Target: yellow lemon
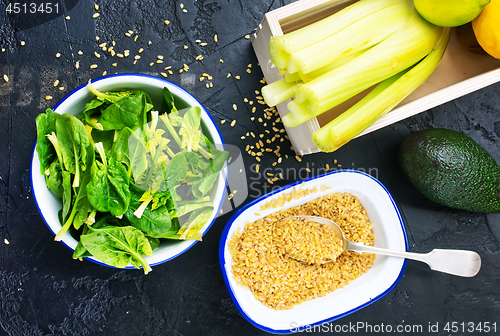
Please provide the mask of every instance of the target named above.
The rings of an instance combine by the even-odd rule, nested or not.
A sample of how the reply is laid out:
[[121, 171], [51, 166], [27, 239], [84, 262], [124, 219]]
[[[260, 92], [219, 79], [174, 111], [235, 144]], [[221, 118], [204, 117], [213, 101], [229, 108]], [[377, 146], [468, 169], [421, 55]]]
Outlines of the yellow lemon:
[[500, 59], [500, 0], [491, 0], [490, 4], [484, 7], [480, 15], [472, 21], [472, 25], [477, 41], [487, 53], [496, 58]]
[[414, 0], [414, 4], [416, 9], [423, 18], [436, 25], [444, 27], [454, 27], [462, 25], [472, 21], [474, 19], [479, 15], [484, 6], [488, 4], [491, 0]]

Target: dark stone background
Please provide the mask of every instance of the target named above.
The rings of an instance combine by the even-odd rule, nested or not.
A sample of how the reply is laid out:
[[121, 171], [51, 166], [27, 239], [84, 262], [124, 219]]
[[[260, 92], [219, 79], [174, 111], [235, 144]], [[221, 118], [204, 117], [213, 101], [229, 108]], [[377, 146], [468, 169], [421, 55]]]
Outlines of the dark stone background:
[[[262, 124], [250, 120], [251, 116], [263, 116], [263, 106], [259, 105], [256, 114], [249, 113], [251, 108], [243, 99], [255, 100], [255, 90], [260, 90], [262, 75], [247, 34], [252, 34], [266, 12], [284, 5], [290, 1], [258, 0], [237, 1], [217, 0], [185, 0], [186, 13], [182, 12], [179, 2], [160, 0], [98, 1], [100, 17], [94, 18], [94, 3], [88, 0], [74, 1], [64, 0], [59, 3], [60, 15], [34, 14], [18, 17], [6, 14], [6, 1], [0, 2], [0, 46], [5, 49], [0, 55], [0, 75], [9, 75], [8, 83], [0, 77], [0, 215], [0, 333], [15, 335], [264, 335], [240, 315], [229, 296], [221, 275], [218, 257], [219, 237], [230, 214], [219, 217], [201, 242], [176, 259], [155, 267], [152, 273], [145, 277], [140, 270], [119, 270], [73, 260], [69, 249], [56, 242], [37, 211], [30, 188], [30, 164], [35, 136], [35, 117], [78, 86], [107, 72], [139, 72], [159, 76], [167, 64], [175, 71], [168, 79], [187, 88], [207, 107], [216, 121], [229, 120], [220, 127], [226, 142], [242, 148], [255, 143], [251, 138], [240, 139], [247, 131], [264, 132]], [[499, 324], [500, 290], [499, 216], [452, 210], [431, 203], [418, 194], [404, 179], [396, 161], [397, 149], [402, 140], [413, 131], [431, 127], [445, 127], [462, 131], [472, 137], [500, 161], [500, 84], [497, 83], [355, 140], [334, 153], [305, 156], [301, 164], [295, 160], [288, 141], [281, 143], [282, 153], [290, 155], [280, 167], [323, 167], [326, 163], [335, 168], [334, 159], [345, 168], [371, 170], [392, 193], [401, 210], [408, 232], [411, 252], [427, 252], [434, 248], [455, 248], [476, 250], [484, 262], [481, 270], [475, 278], [462, 278], [430, 271], [426, 265], [410, 261], [400, 284], [386, 296], [368, 307], [332, 323], [342, 325], [361, 321], [374, 325], [421, 324], [426, 328], [429, 323], [443, 326], [448, 322], [486, 322]], [[254, 188], [247, 200], [270, 188], [265, 178], [249, 171], [255, 159], [244, 152], [243, 158]], [[117, 51], [130, 50], [131, 57], [119, 59], [101, 51], [98, 44], [115, 40]], [[212, 75], [213, 88], [208, 89], [197, 79], [203, 72]], [[270, 167], [275, 158], [272, 153], [263, 157], [262, 168]], [[141, 47], [145, 49], [137, 63], [133, 65], [133, 57]], [[285, 175], [276, 185], [291, 183], [293, 178]], [[185, 62], [191, 68], [186, 74], [177, 73]], [[148, 64], [157, 60], [157, 55], [165, 55], [164, 64]], [[455, 335], [485, 334], [476, 331], [451, 333]], [[61, 91], [52, 85], [57, 78], [65, 89]], [[208, 43], [203, 47], [196, 43], [197, 38]], [[238, 122], [233, 128], [228, 123], [235, 118]], [[124, 35], [129, 30], [135, 31], [131, 38]], [[198, 54], [203, 55], [203, 61], [194, 61]], [[98, 69], [89, 69], [90, 64], [98, 64]], [[94, 50], [102, 55], [98, 60], [94, 55]], [[44, 100], [47, 95], [55, 97], [50, 101]], [[237, 104], [239, 109], [234, 111], [231, 104]], [[73, 65], [80, 60], [80, 70]], [[439, 335], [451, 334], [441, 329]], [[251, 74], [245, 71], [252, 63]], [[217, 33], [218, 43], [212, 38]]]

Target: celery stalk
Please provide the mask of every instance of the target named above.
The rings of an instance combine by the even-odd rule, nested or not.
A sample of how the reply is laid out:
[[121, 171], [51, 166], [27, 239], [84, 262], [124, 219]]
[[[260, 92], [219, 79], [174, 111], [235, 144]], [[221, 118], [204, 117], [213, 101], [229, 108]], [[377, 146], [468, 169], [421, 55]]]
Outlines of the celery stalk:
[[276, 81], [263, 87], [261, 92], [266, 103], [270, 106], [274, 106], [284, 101], [293, 97], [295, 93], [299, 86], [296, 82], [292, 83], [288, 83], [284, 78], [280, 80]]
[[301, 78], [299, 74], [297, 73], [292, 74], [288, 72], [284, 72], [283, 75], [283, 77], [287, 83], [293, 83], [301, 80]]
[[428, 54], [434, 47], [444, 28], [430, 24], [425, 20], [413, 9], [412, 15], [404, 27], [377, 45], [371, 48], [361, 55], [310, 82], [303, 85], [296, 91], [295, 99], [286, 105], [290, 112], [283, 117], [284, 124], [291, 127], [298, 125], [334, 107], [370, 87], [392, 76], [416, 63]]
[[312, 139], [316, 146], [324, 152], [330, 152], [334, 151], [358, 135], [380, 118], [391, 110], [413, 91], [426, 81], [438, 65], [446, 49], [449, 40], [450, 32], [450, 28], [444, 28], [441, 36], [434, 48], [427, 56], [416, 65], [397, 74], [383, 81], [361, 100], [341, 115], [314, 133]]
[[286, 70], [286, 66], [289, 60], [290, 54], [322, 40], [338, 31], [348, 25], [374, 12], [401, 2], [401, 0], [361, 0], [328, 17], [295, 31], [286, 34], [282, 36], [271, 38], [269, 49], [272, 63], [279, 68]]
[[[350, 61], [368, 50], [370, 48], [366, 48], [358, 51], [355, 53], [347, 57], [342, 57], [330, 63], [329, 64], [306, 74], [300, 72], [296, 73], [302, 81], [306, 83], [311, 81], [338, 67]], [[290, 74], [291, 76], [296, 74]]]
[[360, 50], [366, 49], [379, 43], [402, 27], [407, 22], [411, 15], [412, 11], [412, 7], [411, 0], [401, 0], [399, 5], [388, 7], [373, 13], [347, 26], [336, 33], [318, 42], [291, 54], [287, 67], [287, 71], [291, 73], [301, 72], [305, 74], [325, 66], [334, 61], [354, 54]]

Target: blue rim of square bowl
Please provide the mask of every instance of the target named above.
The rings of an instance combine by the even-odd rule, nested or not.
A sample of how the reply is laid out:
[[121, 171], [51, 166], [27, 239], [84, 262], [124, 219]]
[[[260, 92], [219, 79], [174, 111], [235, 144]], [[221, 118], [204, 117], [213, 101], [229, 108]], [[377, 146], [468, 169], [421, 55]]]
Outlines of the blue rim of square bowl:
[[[162, 78], [146, 74], [136, 73], [121, 73], [117, 74], [107, 75], [92, 80], [93, 83], [115, 77], [122, 77], [131, 76], [142, 77], [161, 81], [175, 87], [194, 99], [200, 106], [202, 110], [208, 117], [213, 124], [219, 138], [220, 137], [222, 149], [225, 150], [225, 143], [221, 133], [215, 121], [205, 107], [196, 97], [180, 86]], [[37, 155], [36, 148], [37, 141], [35, 138], [30, 164], [30, 178], [31, 188], [34, 200], [39, 213], [47, 226], [54, 235], [56, 234], [47, 222], [43, 215], [34, 191], [33, 180], [33, 175], [36, 169], [31, 164], [33, 161], [33, 156]], [[150, 264], [151, 267], [164, 263], [177, 257], [184, 253], [191, 248], [199, 241], [193, 240], [190, 245], [178, 253], [167, 259]], [[75, 93], [86, 88], [87, 83], [79, 86], [63, 97], [53, 108], [54, 111], [66, 100]], [[88, 257], [83, 257], [86, 259], [94, 263], [111, 268], [120, 269], [136, 269], [131, 265], [129, 265], [124, 268], [115, 267], [104, 263], [94, 258]], [[202, 235], [204, 236], [208, 231], [215, 221], [219, 212], [223, 205], [225, 192], [224, 191], [222, 198], [219, 203], [218, 208], [215, 213], [216, 214], [205, 230]], [[227, 160], [224, 169], [225, 181], [223, 185], [225, 191], [227, 188]], [[75, 251], [62, 240], [60, 242], [70, 250]]]
[[[295, 332], [290, 329], [280, 329], [276, 330], [260, 324], [255, 321], [243, 310], [231, 289], [229, 279], [224, 266], [226, 261], [224, 257], [225, 243], [233, 223], [245, 210], [262, 201], [276, 194], [284, 191], [300, 184], [306, 182], [330, 175], [347, 172], [359, 174], [366, 176], [376, 182], [387, 194], [396, 213], [404, 236], [405, 250], [409, 252], [407, 233], [399, 210], [391, 194], [383, 184], [379, 180], [364, 172], [352, 169], [341, 169], [308, 178], [298, 180], [276, 189], [251, 201], [239, 209], [231, 216], [222, 232], [219, 247], [219, 261], [225, 283], [231, 298], [242, 316], [249, 322], [256, 327], [269, 333], [276, 334], [291, 334]], [[403, 262], [399, 275], [392, 284], [383, 292], [366, 302], [350, 310], [335, 316], [314, 323], [308, 324], [311, 328], [335, 321], [362, 309], [377, 301], [386, 295], [394, 289], [403, 277], [407, 264], [406, 258]]]

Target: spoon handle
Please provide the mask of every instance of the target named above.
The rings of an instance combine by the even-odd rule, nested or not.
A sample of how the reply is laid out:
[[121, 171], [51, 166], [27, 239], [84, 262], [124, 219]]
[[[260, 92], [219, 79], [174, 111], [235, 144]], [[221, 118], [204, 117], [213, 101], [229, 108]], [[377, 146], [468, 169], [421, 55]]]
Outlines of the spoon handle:
[[347, 249], [352, 251], [372, 253], [405, 258], [420, 261], [428, 264], [432, 270], [434, 270], [450, 274], [467, 277], [475, 276], [479, 272], [481, 265], [481, 259], [478, 253], [472, 251], [444, 249], [435, 249], [428, 253], [423, 254], [419, 253], [405, 252], [389, 250], [381, 248], [369, 246], [359, 243], [348, 242]]

